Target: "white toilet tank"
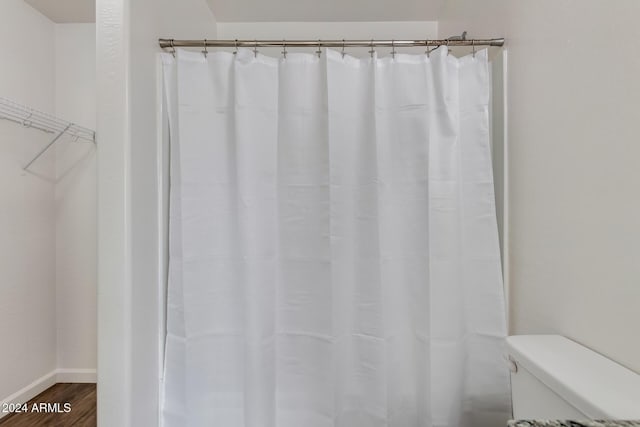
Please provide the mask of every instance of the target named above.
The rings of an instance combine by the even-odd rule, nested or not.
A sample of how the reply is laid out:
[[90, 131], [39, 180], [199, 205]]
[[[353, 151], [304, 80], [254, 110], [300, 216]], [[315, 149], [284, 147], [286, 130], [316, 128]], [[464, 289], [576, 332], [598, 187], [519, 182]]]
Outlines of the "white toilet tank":
[[510, 360], [514, 363], [511, 376], [514, 419], [586, 420], [591, 419], [640, 420], [640, 375], [564, 337], [556, 335], [524, 335], [507, 337], [507, 346]]

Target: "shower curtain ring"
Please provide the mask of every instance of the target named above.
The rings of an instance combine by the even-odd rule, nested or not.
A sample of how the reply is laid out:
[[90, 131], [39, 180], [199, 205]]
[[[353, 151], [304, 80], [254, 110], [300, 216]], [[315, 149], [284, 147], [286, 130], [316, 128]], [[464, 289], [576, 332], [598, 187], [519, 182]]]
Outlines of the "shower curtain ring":
[[474, 59], [476, 56], [475, 40], [476, 39], [472, 40], [472, 55]]
[[253, 50], [254, 54], [254, 58], [257, 58], [258, 52], [258, 48], [257, 50], [258, 44], [257, 40], [254, 40], [254, 48]]
[[283, 58], [286, 59], [287, 53], [286, 46], [286, 42], [283, 38], [283, 42], [282, 47], [283, 45], [283, 51], [281, 53], [283, 54]]
[[318, 39], [318, 43], [317, 44], [318, 50], [316, 52], [319, 58], [321, 57], [321, 52], [322, 54], [321, 47], [321, 41], [322, 40]]
[[449, 46], [450, 42], [450, 41], [448, 38], [446, 41], [447, 53], [448, 56], [451, 52], [451, 50]]
[[233, 53], [235, 56], [238, 52], [238, 41], [239, 40], [235, 39], [235, 44], [234, 42], [235, 48], [235, 49]]
[[345, 55], [345, 39], [342, 39], [342, 49], [341, 53], [343, 59]]
[[170, 42], [171, 52], [170, 52], [175, 59], [176, 54], [176, 50], [174, 44], [174, 39], [171, 39]]
[[392, 40], [391, 43], [392, 48], [391, 55], [394, 60], [395, 58], [396, 53], [395, 46], [395, 40]]
[[207, 41], [208, 40], [204, 39], [203, 44], [204, 50], [201, 52], [203, 53], [205, 58], [207, 58], [208, 53], [207, 46]]
[[371, 56], [372, 59], [374, 57], [375, 52], [373, 39], [371, 39], [370, 46], [371, 50], [369, 52]]

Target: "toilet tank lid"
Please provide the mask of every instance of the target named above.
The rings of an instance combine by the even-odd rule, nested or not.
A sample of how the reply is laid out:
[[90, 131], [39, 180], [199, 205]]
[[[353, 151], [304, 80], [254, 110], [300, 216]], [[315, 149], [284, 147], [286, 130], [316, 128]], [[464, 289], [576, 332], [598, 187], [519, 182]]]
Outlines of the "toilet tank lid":
[[593, 419], [612, 419], [625, 420], [640, 419], [640, 375], [601, 355], [577, 343], [559, 335], [522, 335], [508, 337], [506, 341], [509, 354], [512, 359], [581, 412]]

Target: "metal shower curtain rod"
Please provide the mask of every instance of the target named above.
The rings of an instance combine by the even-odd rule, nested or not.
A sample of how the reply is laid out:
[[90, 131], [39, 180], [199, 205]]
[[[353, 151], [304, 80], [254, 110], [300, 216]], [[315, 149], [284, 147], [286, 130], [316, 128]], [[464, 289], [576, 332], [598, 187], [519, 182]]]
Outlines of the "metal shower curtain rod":
[[452, 47], [465, 46], [471, 46], [475, 47], [486, 46], [497, 46], [499, 47], [504, 45], [504, 38], [484, 39], [466, 39], [465, 34], [462, 36], [453, 37], [448, 39], [398, 40], [280, 40], [211, 40], [207, 39], [197, 40], [179, 40], [160, 38], [159, 43], [160, 47], [164, 49], [172, 49], [178, 47], [226, 47], [231, 48], [248, 47], [252, 48], [263, 47], [331, 47], [335, 48], [350, 47], [387, 47], [391, 48], [414, 47], [435, 47], [444, 45]]

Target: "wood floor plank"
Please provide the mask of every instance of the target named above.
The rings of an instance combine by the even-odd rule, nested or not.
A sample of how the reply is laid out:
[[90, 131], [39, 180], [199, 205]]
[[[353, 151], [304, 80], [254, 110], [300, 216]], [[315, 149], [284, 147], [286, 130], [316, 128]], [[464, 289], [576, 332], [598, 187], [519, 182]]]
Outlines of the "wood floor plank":
[[[97, 426], [96, 407], [96, 384], [59, 383], [46, 390], [28, 402], [28, 412], [10, 414], [0, 420], [0, 427], [93, 427]], [[71, 406], [69, 413], [49, 413], [37, 412], [41, 403], [48, 404], [60, 403], [59, 410], [64, 411], [64, 404], [68, 402]]]

